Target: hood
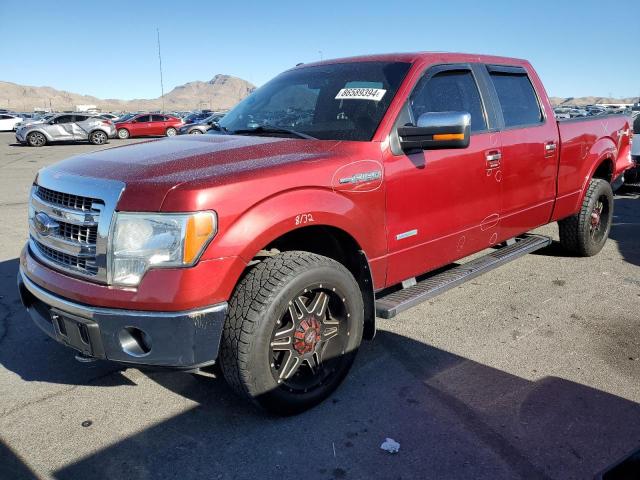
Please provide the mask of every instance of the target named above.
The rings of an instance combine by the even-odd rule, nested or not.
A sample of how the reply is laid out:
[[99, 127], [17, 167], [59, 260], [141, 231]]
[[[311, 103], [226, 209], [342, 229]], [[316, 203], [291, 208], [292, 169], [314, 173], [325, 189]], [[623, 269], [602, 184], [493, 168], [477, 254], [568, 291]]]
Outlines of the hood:
[[266, 169], [282, 168], [291, 163], [316, 159], [326, 155], [339, 141], [303, 140], [275, 137], [220, 135], [200, 135], [196, 136], [180, 136], [105, 149], [97, 152], [75, 156], [49, 167], [55, 170], [88, 177], [118, 180], [126, 185], [118, 206], [122, 210], [159, 211], [166, 194], [176, 186], [205, 180], [211, 186], [233, 182], [260, 171], [261, 176]]

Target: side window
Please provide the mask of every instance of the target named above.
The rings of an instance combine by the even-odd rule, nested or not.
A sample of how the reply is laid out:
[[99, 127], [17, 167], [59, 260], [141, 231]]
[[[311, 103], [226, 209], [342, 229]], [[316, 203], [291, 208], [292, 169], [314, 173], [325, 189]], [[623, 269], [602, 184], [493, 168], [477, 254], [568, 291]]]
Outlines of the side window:
[[165, 117], [161, 115], [152, 115], [152, 120], [150, 121], [157, 122], [161, 122], [166, 121]]
[[150, 116], [148, 115], [145, 115], [138, 117], [134, 120], [139, 123], [142, 122], [149, 122], [150, 120]]
[[410, 107], [414, 123], [416, 122], [420, 115], [430, 112], [467, 112], [471, 114], [471, 132], [479, 132], [487, 130], [487, 125], [479, 91], [472, 73], [468, 70], [454, 70], [438, 73], [432, 76], [426, 76], [421, 79], [411, 95], [410, 100]]
[[543, 119], [542, 112], [534, 89], [526, 73], [507, 73], [496, 71], [490, 71], [490, 75], [497, 93], [505, 123], [506, 128], [541, 123]]
[[0, 115], [0, 120], [4, 120], [12, 118], [6, 115]]
[[82, 122], [88, 119], [89, 117], [85, 115], [75, 115], [74, 117], [74, 121], [77, 122]]
[[56, 118], [55, 119], [53, 123], [56, 124], [61, 124], [70, 123], [74, 120], [73, 119], [72, 115], [63, 115]]

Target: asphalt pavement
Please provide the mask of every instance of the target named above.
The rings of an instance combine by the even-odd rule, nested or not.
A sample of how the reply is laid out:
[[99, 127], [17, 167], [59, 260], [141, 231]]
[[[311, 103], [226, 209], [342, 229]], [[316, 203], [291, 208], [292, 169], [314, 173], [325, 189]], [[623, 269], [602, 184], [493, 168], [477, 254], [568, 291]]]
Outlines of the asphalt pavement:
[[[127, 371], [106, 362], [78, 363], [71, 351], [46, 337], [31, 321], [20, 304], [15, 285], [19, 253], [27, 237], [27, 193], [38, 169], [74, 154], [137, 141], [112, 140], [109, 146], [70, 144], [33, 148], [16, 145], [11, 133], [0, 133], [0, 365], [0, 479], [89, 479], [435, 479], [592, 478], [640, 448], [640, 191], [625, 190], [617, 195], [611, 239], [596, 258], [573, 258], [556, 244], [504, 266], [390, 320], [380, 320], [376, 340], [364, 343], [352, 372], [336, 393], [320, 406], [299, 416], [283, 418], [269, 416], [238, 399], [222, 381], [183, 373]], [[401, 444], [396, 455], [379, 449], [387, 436]], [[552, 225], [536, 230], [557, 240], [557, 227]]]

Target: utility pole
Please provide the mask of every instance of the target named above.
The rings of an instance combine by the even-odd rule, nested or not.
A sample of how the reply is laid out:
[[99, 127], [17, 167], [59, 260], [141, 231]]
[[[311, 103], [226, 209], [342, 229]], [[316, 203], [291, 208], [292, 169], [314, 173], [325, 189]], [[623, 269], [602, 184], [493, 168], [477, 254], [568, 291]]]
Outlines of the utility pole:
[[157, 35], [158, 55], [159, 61], [160, 79], [161, 91], [162, 109], [163, 114], [165, 109], [164, 98], [163, 78], [162, 65], [161, 52], [160, 41], [159, 28], [157, 28]]
[[322, 50], [319, 50], [318, 52], [320, 56], [320, 61], [323, 61], [323, 54]]

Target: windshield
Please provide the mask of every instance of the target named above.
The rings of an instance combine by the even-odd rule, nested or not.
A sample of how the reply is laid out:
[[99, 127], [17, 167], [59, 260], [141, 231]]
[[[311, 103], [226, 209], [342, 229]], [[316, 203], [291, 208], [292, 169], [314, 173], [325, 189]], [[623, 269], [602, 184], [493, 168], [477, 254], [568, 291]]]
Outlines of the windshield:
[[283, 73], [257, 90], [224, 116], [218, 125], [229, 133], [257, 129], [258, 134], [281, 135], [289, 136], [286, 132], [276, 132], [258, 128], [264, 126], [293, 130], [318, 139], [368, 141], [372, 138], [396, 92], [410, 67], [408, 62], [352, 62], [351, 63], [331, 64], [297, 68]]

